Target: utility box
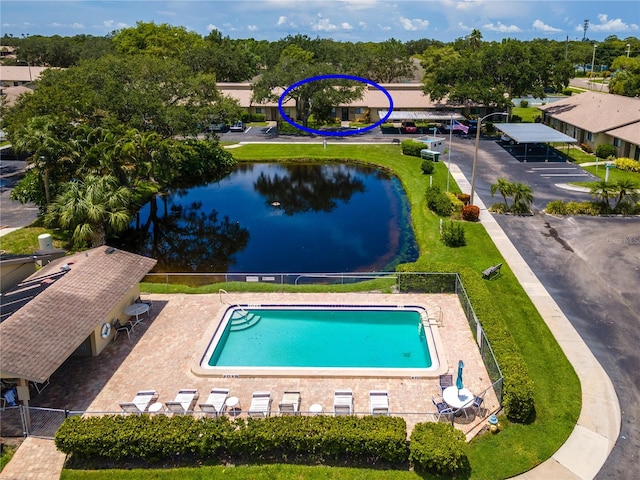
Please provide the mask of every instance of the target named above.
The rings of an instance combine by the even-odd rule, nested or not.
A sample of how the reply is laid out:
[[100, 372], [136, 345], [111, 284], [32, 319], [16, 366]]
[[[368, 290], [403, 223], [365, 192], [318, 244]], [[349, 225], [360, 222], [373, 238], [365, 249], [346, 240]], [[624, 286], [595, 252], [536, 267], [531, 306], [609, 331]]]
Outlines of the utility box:
[[437, 152], [444, 153], [446, 146], [446, 139], [442, 137], [421, 137], [416, 140], [426, 144], [428, 150]]
[[441, 152], [436, 151], [427, 149], [423, 149], [420, 151], [421, 157], [422, 159], [434, 161], [435, 162], [439, 161], [439, 157], [441, 153]]

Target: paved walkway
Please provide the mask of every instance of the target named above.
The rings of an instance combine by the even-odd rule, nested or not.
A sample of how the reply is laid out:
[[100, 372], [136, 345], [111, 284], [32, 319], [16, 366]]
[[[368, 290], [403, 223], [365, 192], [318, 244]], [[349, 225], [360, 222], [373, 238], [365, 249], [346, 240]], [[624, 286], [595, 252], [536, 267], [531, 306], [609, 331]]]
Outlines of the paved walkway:
[[[498, 224], [478, 197], [475, 202], [481, 209], [480, 219], [503, 256], [549, 327], [574, 368], [581, 382], [582, 390], [582, 410], [575, 429], [562, 447], [549, 459], [537, 467], [517, 477], [522, 480], [546, 480], [551, 478], [559, 480], [590, 479], [594, 478], [604, 463], [615, 443], [620, 430], [621, 418], [619, 403], [610, 379], [550, 295], [536, 277]], [[64, 456], [56, 451], [53, 441], [33, 438], [27, 438], [0, 475], [0, 479], [18, 479], [23, 480], [58, 479], [63, 466]], [[452, 174], [462, 191], [470, 191], [469, 183], [457, 166], [451, 165]]]

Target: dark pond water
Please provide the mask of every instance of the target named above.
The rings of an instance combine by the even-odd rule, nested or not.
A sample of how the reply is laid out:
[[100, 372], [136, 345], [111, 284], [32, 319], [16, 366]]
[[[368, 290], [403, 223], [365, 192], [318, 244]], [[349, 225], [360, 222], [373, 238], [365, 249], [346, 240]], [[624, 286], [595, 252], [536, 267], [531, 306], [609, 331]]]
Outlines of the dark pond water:
[[378, 169], [350, 164], [311, 164], [253, 163], [238, 165], [233, 172], [219, 182], [173, 191], [166, 195], [156, 197], [142, 209], [119, 245], [131, 251], [158, 259], [157, 272], [234, 272], [249, 273], [390, 271], [399, 263], [416, 261], [417, 249], [410, 222], [408, 202], [398, 179]]

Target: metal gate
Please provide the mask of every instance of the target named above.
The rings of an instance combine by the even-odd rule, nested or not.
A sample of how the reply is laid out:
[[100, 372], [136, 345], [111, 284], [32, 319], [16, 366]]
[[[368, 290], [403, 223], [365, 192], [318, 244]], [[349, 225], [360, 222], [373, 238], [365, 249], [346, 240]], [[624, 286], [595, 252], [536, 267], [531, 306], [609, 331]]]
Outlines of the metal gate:
[[71, 414], [66, 410], [48, 408], [34, 407], [14, 406], [0, 409], [0, 435], [7, 437], [30, 436], [53, 439], [56, 432], [64, 420]]

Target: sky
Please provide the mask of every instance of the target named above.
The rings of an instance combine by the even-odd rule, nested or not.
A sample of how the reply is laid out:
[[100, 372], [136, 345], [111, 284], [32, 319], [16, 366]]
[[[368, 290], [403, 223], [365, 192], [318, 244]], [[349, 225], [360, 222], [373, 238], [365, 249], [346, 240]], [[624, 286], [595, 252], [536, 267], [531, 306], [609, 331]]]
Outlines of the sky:
[[528, 40], [536, 38], [580, 40], [584, 37], [584, 22], [588, 19], [589, 24], [586, 36], [589, 40], [601, 41], [612, 34], [621, 39], [640, 36], [640, 2], [636, 0], [556, 0], [552, 1], [526, 0], [266, 0], [70, 0], [1, 0], [0, 5], [0, 34], [20, 37], [24, 35], [71, 36], [82, 34], [100, 36], [144, 22], [165, 23], [185, 28], [205, 36], [214, 28], [233, 39], [251, 38], [271, 41], [297, 34], [354, 42], [365, 41], [379, 42], [393, 38], [404, 41], [426, 38], [448, 42], [466, 36], [474, 29], [479, 29], [484, 40], [491, 41], [509, 38]]

